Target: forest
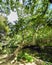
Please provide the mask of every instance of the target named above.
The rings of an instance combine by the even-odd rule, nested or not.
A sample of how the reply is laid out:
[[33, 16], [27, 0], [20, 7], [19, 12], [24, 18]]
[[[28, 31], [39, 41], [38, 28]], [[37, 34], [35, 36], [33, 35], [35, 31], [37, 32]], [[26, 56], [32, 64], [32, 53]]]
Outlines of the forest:
[[52, 65], [52, 0], [0, 0], [0, 65]]

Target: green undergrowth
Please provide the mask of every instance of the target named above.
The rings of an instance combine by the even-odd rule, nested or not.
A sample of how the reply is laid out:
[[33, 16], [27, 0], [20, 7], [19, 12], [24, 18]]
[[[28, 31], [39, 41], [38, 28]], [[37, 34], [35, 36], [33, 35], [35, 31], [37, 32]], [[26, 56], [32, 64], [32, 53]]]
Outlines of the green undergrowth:
[[34, 58], [32, 56], [25, 52], [20, 52], [20, 53], [17, 57], [17, 61], [20, 61], [21, 59], [27, 62], [33, 62], [34, 60]]

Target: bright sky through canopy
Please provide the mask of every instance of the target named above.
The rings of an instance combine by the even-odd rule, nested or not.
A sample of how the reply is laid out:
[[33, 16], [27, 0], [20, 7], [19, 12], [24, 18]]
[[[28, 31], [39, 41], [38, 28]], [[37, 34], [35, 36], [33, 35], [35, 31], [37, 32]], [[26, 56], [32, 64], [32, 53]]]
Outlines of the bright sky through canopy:
[[50, 4], [49, 6], [49, 10], [50, 8], [52, 11], [52, 4]]
[[[18, 19], [17, 12], [15, 12], [11, 11], [10, 15], [8, 15], [8, 21], [14, 24], [14, 20], [15, 21]], [[52, 4], [50, 4], [49, 7], [49, 9], [52, 9]], [[22, 0], [19, 0], [21, 4], [23, 3]]]
[[[14, 24], [14, 21], [18, 20], [17, 12], [15, 12], [11, 11], [10, 15], [8, 15], [8, 21]], [[21, 4], [23, 3], [22, 0], [19, 0]]]
[[10, 15], [8, 15], [8, 21], [14, 24], [14, 20], [15, 21], [18, 19], [17, 12], [15, 12], [11, 11]]

